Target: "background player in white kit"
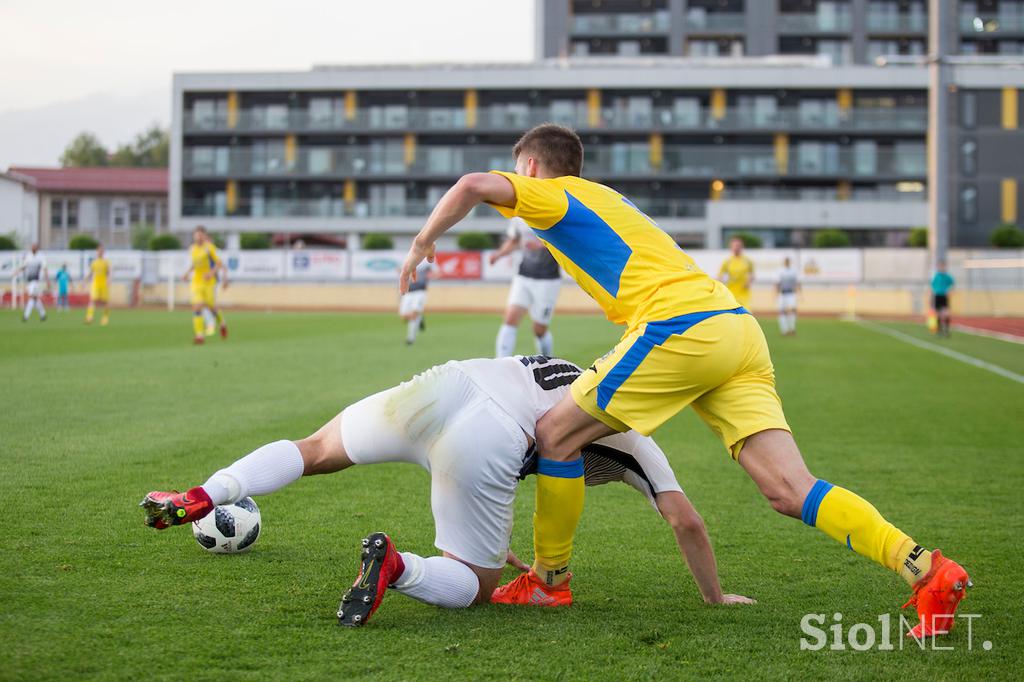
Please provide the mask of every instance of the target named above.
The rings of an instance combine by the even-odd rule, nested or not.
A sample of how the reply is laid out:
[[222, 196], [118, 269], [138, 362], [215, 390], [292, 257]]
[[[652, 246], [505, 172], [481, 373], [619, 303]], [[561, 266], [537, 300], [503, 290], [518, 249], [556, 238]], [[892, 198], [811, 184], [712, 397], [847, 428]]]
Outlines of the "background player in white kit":
[[[214, 474], [206, 483], [182, 493], [150, 492], [143, 501], [147, 525], [159, 528], [184, 524], [205, 516], [214, 506], [276, 491], [305, 475], [332, 473], [357, 464], [404, 462], [419, 464], [431, 473], [431, 503], [436, 529], [435, 545], [445, 555], [426, 558], [396, 550], [389, 536], [377, 532], [364, 540], [361, 572], [344, 598], [338, 615], [341, 625], [362, 625], [374, 613], [388, 587], [421, 601], [448, 608], [462, 608], [490, 600], [508, 557], [517, 481], [537, 466], [531, 446], [537, 419], [563, 397], [581, 369], [566, 361], [537, 356], [451, 362], [433, 368], [396, 387], [371, 396], [348, 407], [310, 437], [297, 441], [280, 440], [262, 447]], [[674, 529], [679, 547], [707, 603], [753, 603], [745, 597], [721, 593], [713, 551], [701, 518], [682, 492], [665, 456], [652, 439], [630, 432], [606, 437], [583, 450], [588, 485], [623, 480], [644, 494]], [[557, 602], [541, 592], [537, 605], [562, 605], [572, 602], [566, 582], [563, 600]]]
[[495, 357], [514, 355], [518, 326], [524, 314], [528, 312], [532, 321], [537, 354], [553, 356], [553, 338], [549, 328], [561, 285], [561, 269], [545, 246], [521, 218], [512, 218], [510, 222], [505, 242], [489, 259], [492, 265], [505, 256], [522, 248], [522, 258], [517, 273], [512, 280], [504, 320], [497, 334]]
[[791, 266], [791, 258], [787, 257], [784, 260], [784, 266], [780, 273], [776, 287], [778, 297], [779, 315], [779, 325], [782, 335], [791, 335], [796, 333], [797, 309], [797, 297], [800, 287], [797, 270]]
[[399, 304], [399, 315], [406, 323], [406, 344], [411, 345], [415, 342], [418, 332], [425, 330], [424, 313], [426, 300], [428, 281], [431, 276], [436, 270], [433, 264], [424, 261], [417, 269], [417, 278], [414, 286], [410, 286], [408, 292], [401, 296]]
[[38, 243], [33, 243], [29, 252], [25, 255], [21, 265], [13, 272], [15, 276], [24, 271], [26, 280], [26, 291], [28, 299], [22, 318], [23, 323], [28, 320], [34, 308], [38, 309], [41, 322], [46, 320], [46, 311], [42, 301], [42, 289], [49, 289], [49, 281], [45, 255], [40, 251]]

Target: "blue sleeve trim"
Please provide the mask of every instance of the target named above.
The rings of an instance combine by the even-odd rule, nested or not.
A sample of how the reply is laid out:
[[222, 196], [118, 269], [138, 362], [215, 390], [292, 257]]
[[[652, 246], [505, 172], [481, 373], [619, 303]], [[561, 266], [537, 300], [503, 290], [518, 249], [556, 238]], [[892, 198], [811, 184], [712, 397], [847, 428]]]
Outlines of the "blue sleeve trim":
[[804, 501], [802, 509], [802, 521], [807, 525], [815, 527], [819, 507], [824, 497], [834, 486], [830, 483], [820, 479], [815, 482]]
[[584, 463], [582, 457], [576, 459], [571, 461], [559, 461], [548, 459], [542, 457], [538, 458], [537, 471], [539, 475], [562, 478], [582, 478], [584, 475]]

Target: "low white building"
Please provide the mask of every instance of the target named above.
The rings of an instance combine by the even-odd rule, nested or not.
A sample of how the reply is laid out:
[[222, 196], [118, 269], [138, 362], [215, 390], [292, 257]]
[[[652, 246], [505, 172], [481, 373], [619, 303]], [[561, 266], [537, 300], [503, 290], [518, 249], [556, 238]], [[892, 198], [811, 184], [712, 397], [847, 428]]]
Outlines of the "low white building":
[[0, 172], [0, 235], [10, 236], [20, 248], [25, 248], [39, 239], [39, 204], [37, 188], [33, 178], [16, 172]]

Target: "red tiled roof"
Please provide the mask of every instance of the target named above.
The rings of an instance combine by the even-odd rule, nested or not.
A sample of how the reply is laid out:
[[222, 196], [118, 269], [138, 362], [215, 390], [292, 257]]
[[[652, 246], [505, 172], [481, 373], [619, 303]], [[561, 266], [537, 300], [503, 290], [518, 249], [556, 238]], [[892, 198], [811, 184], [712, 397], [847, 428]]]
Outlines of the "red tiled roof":
[[11, 167], [9, 171], [34, 178], [37, 191], [48, 192], [116, 193], [137, 194], [168, 194], [168, 170], [161, 168], [133, 168], [111, 167], [79, 168], [51, 168]]

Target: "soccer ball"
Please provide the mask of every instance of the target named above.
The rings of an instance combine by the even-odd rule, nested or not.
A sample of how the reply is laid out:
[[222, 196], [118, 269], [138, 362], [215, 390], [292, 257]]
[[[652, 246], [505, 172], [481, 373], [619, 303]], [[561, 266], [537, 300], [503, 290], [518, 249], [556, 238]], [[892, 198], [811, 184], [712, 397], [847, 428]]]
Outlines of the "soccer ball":
[[248, 496], [233, 504], [218, 506], [210, 513], [192, 524], [193, 534], [198, 543], [210, 552], [230, 554], [248, 551], [259, 537], [261, 516], [256, 503]]

